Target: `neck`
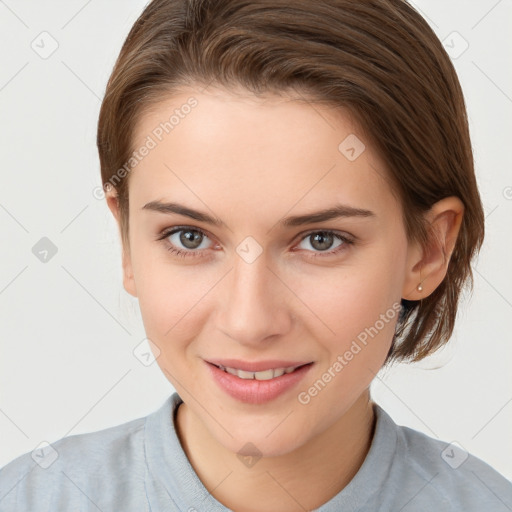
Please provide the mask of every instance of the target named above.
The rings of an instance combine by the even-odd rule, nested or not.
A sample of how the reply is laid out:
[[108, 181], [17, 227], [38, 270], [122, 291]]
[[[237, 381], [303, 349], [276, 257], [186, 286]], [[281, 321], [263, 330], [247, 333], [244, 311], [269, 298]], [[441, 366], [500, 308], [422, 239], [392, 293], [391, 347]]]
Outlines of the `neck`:
[[339, 493], [355, 475], [361, 466], [369, 450], [373, 436], [375, 416], [367, 389], [345, 414], [334, 424], [292, 452], [279, 456], [261, 458], [253, 467], [244, 467], [236, 454], [226, 449], [211, 436], [198, 417], [193, 414], [184, 402], [177, 410], [176, 429], [182, 446], [192, 466], [205, 487], [216, 499], [227, 507], [238, 512], [265, 512], [269, 511], [294, 512], [316, 509]]

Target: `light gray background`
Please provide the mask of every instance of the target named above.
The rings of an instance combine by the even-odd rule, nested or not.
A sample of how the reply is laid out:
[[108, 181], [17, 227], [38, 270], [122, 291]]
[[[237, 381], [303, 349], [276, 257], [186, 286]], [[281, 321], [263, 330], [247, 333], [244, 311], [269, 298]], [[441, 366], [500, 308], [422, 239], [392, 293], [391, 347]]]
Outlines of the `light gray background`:
[[[101, 184], [95, 141], [97, 117], [104, 88], [124, 38], [146, 3], [140, 0], [0, 1], [0, 31], [1, 36], [0, 97], [1, 183], [0, 192], [1, 258], [0, 273], [0, 466], [45, 440], [51, 442], [64, 436], [103, 429], [153, 412], [173, 390], [156, 365], [145, 366], [132, 353], [145, 337], [137, 302], [122, 289], [120, 247], [116, 225], [105, 203], [93, 197], [93, 189]], [[373, 396], [396, 421], [449, 442], [456, 441], [512, 479], [511, 439], [512, 425], [512, 347], [509, 324], [512, 313], [511, 225], [512, 187], [510, 145], [512, 100], [510, 36], [512, 13], [511, 0], [447, 1], [424, 0], [415, 2], [440, 38], [452, 46], [453, 58], [467, 101], [479, 184], [485, 208], [487, 233], [485, 245], [475, 265], [475, 292], [463, 302], [451, 342], [447, 348], [422, 363], [381, 372], [373, 386]], [[59, 251], [44, 264], [31, 250], [42, 237], [48, 237]], [[51, 50], [52, 38], [58, 42], [58, 49], [45, 60], [38, 53]]]

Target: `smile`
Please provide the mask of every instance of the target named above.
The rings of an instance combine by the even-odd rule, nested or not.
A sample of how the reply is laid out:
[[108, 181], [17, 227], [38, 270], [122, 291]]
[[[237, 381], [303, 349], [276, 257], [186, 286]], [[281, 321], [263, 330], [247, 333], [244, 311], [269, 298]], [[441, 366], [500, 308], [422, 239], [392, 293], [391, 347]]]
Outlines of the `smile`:
[[263, 381], [264, 380], [269, 380], [278, 377], [280, 377], [285, 374], [291, 373], [298, 368], [304, 365], [285, 367], [287, 368], [281, 368], [269, 369], [261, 371], [255, 372], [247, 371], [235, 368], [227, 367], [220, 365], [214, 365], [229, 374], [234, 375], [242, 379], [254, 379]]
[[[205, 361], [208, 372], [216, 385], [225, 393], [237, 401], [252, 404], [262, 404], [276, 399], [280, 396], [290, 392], [304, 379], [314, 365], [314, 362], [291, 365], [292, 361], [285, 362], [286, 366], [276, 364], [274, 368], [270, 368], [275, 364], [268, 362], [264, 363], [240, 363], [236, 366], [245, 366], [245, 369], [224, 365], [218, 361], [214, 363]], [[247, 366], [253, 366], [252, 371]], [[230, 364], [236, 363], [233, 360]]]

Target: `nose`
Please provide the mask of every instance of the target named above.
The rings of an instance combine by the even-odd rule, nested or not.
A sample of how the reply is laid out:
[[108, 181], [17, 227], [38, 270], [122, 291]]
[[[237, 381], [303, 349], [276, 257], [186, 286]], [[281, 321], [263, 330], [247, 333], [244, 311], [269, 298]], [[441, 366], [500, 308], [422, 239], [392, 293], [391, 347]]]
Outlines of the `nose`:
[[293, 294], [274, 270], [270, 267], [264, 252], [255, 261], [249, 262], [235, 254], [233, 268], [226, 280], [219, 298], [217, 321], [219, 329], [227, 336], [246, 346], [254, 348], [263, 347], [284, 335], [290, 330], [292, 324], [291, 303]]

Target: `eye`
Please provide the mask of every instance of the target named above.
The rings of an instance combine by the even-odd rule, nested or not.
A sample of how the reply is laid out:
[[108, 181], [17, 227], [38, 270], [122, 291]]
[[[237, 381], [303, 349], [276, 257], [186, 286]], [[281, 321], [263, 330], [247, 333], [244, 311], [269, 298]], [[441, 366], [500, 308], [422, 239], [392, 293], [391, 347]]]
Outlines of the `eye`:
[[[204, 246], [203, 242], [208, 238], [207, 234], [203, 231], [197, 228], [185, 227], [181, 226], [170, 229], [164, 230], [159, 237], [158, 240], [164, 240], [167, 244], [167, 250], [176, 255], [182, 257], [193, 257], [200, 256], [203, 250], [208, 248], [208, 246]], [[182, 246], [186, 250], [181, 250]]]
[[[209, 239], [208, 235], [201, 229], [184, 226], [179, 226], [162, 231], [157, 240], [165, 241], [167, 250], [181, 258], [202, 256], [204, 251], [210, 248], [205, 241]], [[313, 250], [306, 247], [299, 247], [307, 252], [314, 254], [309, 255], [310, 258], [331, 256], [340, 253], [356, 242], [352, 238], [338, 233], [334, 231], [324, 230], [310, 232], [304, 235], [301, 240], [301, 244], [309, 240], [308, 244]], [[331, 248], [336, 241], [340, 242], [331, 249]]]
[[[317, 252], [309, 257], [320, 257], [333, 255], [347, 249], [349, 246], [354, 244], [354, 240], [346, 236], [340, 234], [336, 232], [326, 230], [328, 231], [316, 231], [307, 233], [301, 240], [301, 244], [310, 239], [310, 241], [306, 244], [313, 248], [313, 252]], [[340, 242], [332, 250], [328, 250], [334, 245], [332, 244], [337, 240]], [[306, 250], [311, 251], [306, 246]]]

